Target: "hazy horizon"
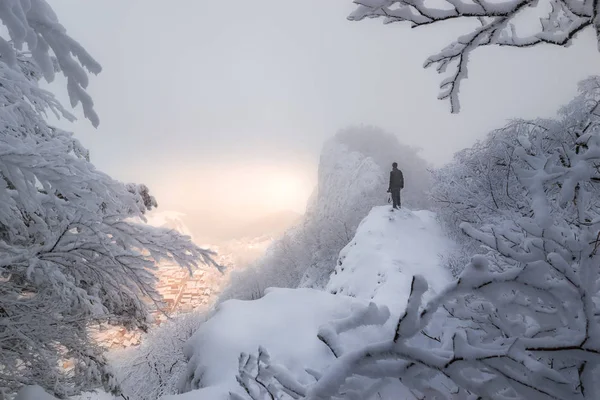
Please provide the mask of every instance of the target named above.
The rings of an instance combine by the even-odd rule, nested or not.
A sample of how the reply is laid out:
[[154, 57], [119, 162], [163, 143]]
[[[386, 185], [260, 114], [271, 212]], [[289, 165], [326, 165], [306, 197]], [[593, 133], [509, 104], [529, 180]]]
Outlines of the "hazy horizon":
[[[373, 124], [397, 135], [402, 143], [422, 148], [422, 156], [438, 167], [454, 154], [512, 118], [531, 118], [551, 116], [576, 93], [576, 82], [599, 70], [600, 60], [592, 30], [584, 31], [569, 49], [542, 46], [526, 51], [494, 46], [473, 52], [469, 75], [461, 92], [462, 112], [451, 116], [447, 103], [436, 100], [441, 77], [432, 70], [422, 70], [423, 60], [448, 44], [454, 33], [465, 31], [465, 25], [447, 24], [448, 35], [440, 35], [436, 27], [411, 30], [407, 25], [383, 25], [380, 21], [348, 22], [345, 17], [355, 8], [350, 0], [286, 2], [267, 0], [258, 4], [240, 1], [210, 3], [186, 0], [168, 4], [157, 0], [86, 0], [50, 0], [64, 27], [104, 66], [102, 74], [90, 78], [89, 90], [101, 119], [99, 129], [93, 129], [77, 108], [78, 122], [71, 124], [61, 121], [58, 125], [74, 133], [89, 150], [95, 166], [117, 179], [148, 184], [161, 209], [185, 212], [191, 220], [210, 229], [232, 229], [277, 211], [290, 210], [301, 213], [316, 183], [317, 164], [322, 143], [346, 125]], [[53, 88], [66, 105], [68, 101], [61, 79]]]

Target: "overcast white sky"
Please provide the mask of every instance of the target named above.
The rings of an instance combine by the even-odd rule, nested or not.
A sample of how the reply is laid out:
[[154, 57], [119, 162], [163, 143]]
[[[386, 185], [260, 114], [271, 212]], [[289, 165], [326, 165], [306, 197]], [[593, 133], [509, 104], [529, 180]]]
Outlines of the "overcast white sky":
[[514, 117], [550, 116], [575, 94], [577, 81], [600, 71], [600, 60], [593, 32], [585, 31], [569, 49], [547, 47], [525, 50], [493, 47], [477, 51], [471, 59], [469, 78], [462, 84], [462, 114], [450, 115], [447, 103], [436, 100], [440, 78], [433, 70], [422, 70], [423, 61], [466, 28], [462, 25], [430, 26], [412, 30], [406, 25], [382, 25], [380, 21], [347, 22], [346, 17], [354, 8], [350, 0], [237, 0], [223, 1], [187, 0], [50, 0], [65, 28], [103, 65], [104, 71], [91, 79], [90, 89], [102, 122], [96, 131], [84, 118], [69, 127], [90, 150], [96, 166], [118, 179], [147, 183], [164, 208], [179, 210], [201, 217], [223, 217], [243, 219], [285, 207], [301, 211], [314, 183], [321, 142], [349, 124], [374, 124], [397, 134], [401, 141], [423, 148], [423, 155], [438, 166], [449, 160], [453, 152], [472, 144], [476, 139]]

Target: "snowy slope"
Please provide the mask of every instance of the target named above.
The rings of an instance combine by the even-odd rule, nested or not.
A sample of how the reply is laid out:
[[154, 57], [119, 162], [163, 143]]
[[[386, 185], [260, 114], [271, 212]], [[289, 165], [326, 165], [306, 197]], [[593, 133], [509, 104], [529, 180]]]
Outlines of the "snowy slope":
[[403, 311], [410, 289], [411, 276], [416, 275], [424, 276], [434, 291], [439, 290], [452, 279], [450, 273], [440, 265], [440, 256], [451, 251], [453, 243], [445, 237], [433, 213], [429, 211], [412, 211], [405, 209], [391, 211], [390, 206], [374, 207], [369, 215], [362, 221], [353, 240], [341, 251], [337, 266], [325, 290], [335, 294], [342, 294], [388, 306], [394, 315]]
[[374, 159], [356, 151], [352, 151], [334, 137], [324, 145], [320, 158], [318, 176], [318, 186], [312, 199], [308, 204], [303, 225], [297, 228], [300, 233], [308, 232], [308, 245], [301, 246], [302, 250], [309, 253], [309, 257], [297, 263], [306, 267], [298, 286], [324, 288], [340, 250], [348, 243], [362, 219], [366, 216], [373, 206], [381, 203], [385, 200], [386, 174]]
[[193, 377], [185, 389], [203, 388], [183, 395], [173, 396], [167, 399], [188, 400], [204, 399], [209, 400], [229, 399], [228, 394], [231, 390], [243, 394], [235, 381], [240, 353], [257, 353], [259, 346], [267, 347], [272, 357], [299, 376], [306, 375], [304, 368], [323, 369], [333, 357], [325, 345], [317, 339], [318, 328], [331, 320], [345, 317], [349, 315], [352, 305], [357, 302], [348, 297], [334, 296], [324, 292], [311, 289], [270, 289], [264, 298], [252, 301], [229, 300], [221, 304], [212, 318], [207, 321], [188, 342], [185, 351], [190, 359], [190, 373]]
[[[217, 311], [192, 338], [187, 345], [189, 364], [189, 377], [184, 389], [192, 391], [183, 395], [171, 396], [169, 400], [214, 400], [227, 399], [229, 390], [243, 394], [235, 379], [238, 369], [238, 359], [241, 352], [256, 354], [259, 346], [265, 347], [273, 360], [287, 369], [300, 381], [311, 382], [305, 368], [323, 371], [334, 358], [326, 346], [316, 338], [319, 328], [332, 320], [347, 317], [355, 307], [365, 307], [371, 300], [379, 306], [388, 306], [393, 316], [403, 312], [409, 292], [411, 279], [414, 274], [424, 275], [433, 290], [438, 290], [452, 278], [441, 265], [440, 256], [451, 248], [452, 244], [446, 239], [431, 212], [402, 210], [392, 212], [390, 207], [375, 207], [359, 226], [355, 237], [342, 251], [335, 271], [332, 275], [325, 291], [306, 289], [270, 289], [265, 297], [252, 301], [231, 300], [222, 303]], [[395, 321], [392, 317], [381, 329], [359, 329], [354, 336], [346, 338], [346, 345], [358, 345], [366, 339], [385, 339]], [[398, 382], [394, 382], [387, 389], [399, 394]]]

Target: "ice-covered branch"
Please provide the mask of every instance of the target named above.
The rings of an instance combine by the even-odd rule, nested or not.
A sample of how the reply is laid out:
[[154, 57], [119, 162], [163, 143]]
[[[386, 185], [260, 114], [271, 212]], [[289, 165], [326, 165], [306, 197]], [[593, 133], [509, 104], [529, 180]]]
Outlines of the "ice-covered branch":
[[[358, 6], [348, 19], [354, 21], [359, 21], [365, 18], [384, 18], [384, 23], [401, 22], [408, 22], [414, 27], [439, 23], [449, 20], [460, 19], [477, 21], [478, 26], [469, 33], [459, 37], [440, 52], [428, 58], [424, 65], [426, 67], [436, 64], [438, 73], [445, 73], [451, 66], [452, 72], [441, 82], [439, 99], [449, 99], [452, 113], [460, 112], [459, 93], [461, 81], [467, 77], [469, 55], [472, 51], [482, 46], [495, 45], [525, 48], [541, 44], [549, 44], [559, 46], [568, 46], [580, 31], [591, 26], [599, 33], [598, 3], [590, 0], [549, 0], [551, 10], [546, 14], [545, 7], [546, 3], [533, 0], [506, 0], [498, 2], [483, 0], [470, 1], [462, 0], [445, 0], [435, 7], [421, 0], [353, 0]], [[521, 35], [519, 28], [524, 24], [522, 16], [527, 9], [533, 9], [539, 19], [539, 28], [533, 33]]]
[[13, 47], [4, 38], [0, 44], [0, 56], [7, 61], [6, 65], [12, 68], [18, 67], [16, 61], [18, 52], [26, 45], [35, 64], [40, 68], [40, 72], [47, 81], [53, 81], [56, 73], [55, 61], [67, 80], [68, 92], [73, 108], [81, 102], [84, 114], [96, 127], [99, 123], [99, 118], [93, 108], [93, 101], [85, 90], [88, 85], [88, 76], [86, 71], [97, 74], [101, 71], [101, 67], [80, 44], [68, 35], [64, 26], [59, 23], [55, 14], [45, 0], [4, 0], [0, 6], [0, 19], [7, 28]]

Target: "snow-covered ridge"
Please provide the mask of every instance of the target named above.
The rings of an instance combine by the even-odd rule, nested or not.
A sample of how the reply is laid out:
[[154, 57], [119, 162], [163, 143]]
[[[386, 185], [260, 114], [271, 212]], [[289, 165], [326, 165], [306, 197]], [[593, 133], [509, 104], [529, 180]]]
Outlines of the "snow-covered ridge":
[[265, 253], [252, 267], [233, 274], [230, 283], [220, 297], [220, 301], [231, 299], [251, 299], [264, 294], [264, 290], [269, 287], [283, 287], [292, 288], [301, 287], [324, 289], [335, 266], [340, 252], [352, 239], [360, 222], [366, 217], [373, 207], [386, 204], [388, 177], [392, 162], [397, 161], [404, 174], [407, 185], [402, 194], [404, 206], [416, 209], [428, 209], [428, 193], [431, 181], [427, 162], [419, 157], [417, 150], [401, 144], [395, 136], [376, 128], [368, 127], [355, 127], [342, 130], [324, 144], [321, 153], [318, 172], [318, 183], [308, 203], [306, 211], [301, 220], [278, 240], [274, 240]]
[[[366, 309], [371, 301], [383, 312], [387, 307], [394, 316], [404, 311], [413, 275], [418, 274], [426, 277], [435, 291], [451, 280], [450, 274], [441, 265], [439, 256], [452, 244], [445, 238], [432, 212], [407, 210], [393, 211], [387, 206], [375, 207], [360, 225], [354, 238], [341, 253], [337, 268], [324, 291], [309, 289], [270, 289], [263, 298], [251, 301], [230, 300], [221, 304], [213, 316], [196, 333], [187, 344], [187, 354], [190, 360], [188, 376], [183, 389], [191, 392], [167, 398], [171, 400], [228, 400], [230, 391], [244, 397], [244, 391], [236, 382], [240, 353], [256, 354], [260, 347], [265, 348], [275, 362], [291, 372], [295, 379], [307, 385], [313, 379], [306, 369], [323, 372], [335, 358], [330, 349], [317, 337], [322, 327], [334, 320], [346, 318], [358, 309]], [[345, 344], [350, 348], [356, 343], [360, 343], [363, 335], [384, 337], [393, 334], [393, 326], [389, 322], [382, 329], [358, 330], [345, 338]], [[395, 383], [394, 390], [403, 390]]]
[[391, 211], [389, 206], [374, 208], [366, 219], [362, 221], [353, 240], [341, 251], [337, 266], [329, 281], [326, 290], [334, 294], [342, 294], [388, 306], [392, 312], [401, 312], [406, 304], [410, 288], [411, 276], [420, 275], [425, 277], [433, 291], [440, 291], [451, 279], [449, 272], [440, 266], [440, 257], [452, 248], [452, 243], [443, 234], [433, 212], [427, 211], [412, 211], [404, 209]]

